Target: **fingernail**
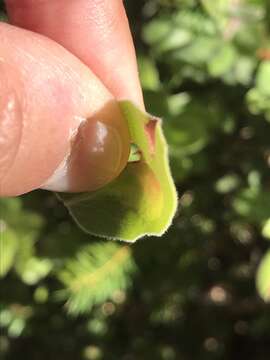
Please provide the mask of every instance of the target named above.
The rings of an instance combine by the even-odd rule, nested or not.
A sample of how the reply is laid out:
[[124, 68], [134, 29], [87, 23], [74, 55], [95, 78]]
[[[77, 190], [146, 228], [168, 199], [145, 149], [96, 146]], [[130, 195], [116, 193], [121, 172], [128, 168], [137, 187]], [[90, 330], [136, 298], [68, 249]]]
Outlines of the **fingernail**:
[[81, 124], [72, 142], [72, 149], [70, 154], [56, 171], [53, 177], [49, 180], [44, 188], [56, 191], [65, 191], [74, 192], [93, 191], [99, 189], [113, 180], [118, 176], [125, 166], [127, 162], [129, 154], [129, 142], [126, 138], [125, 133], [121, 133], [118, 128], [100, 120], [96, 119], [91, 119]]
[[123, 161], [125, 157], [124, 150], [124, 143], [118, 130], [112, 126], [99, 120], [89, 120], [81, 126], [76, 137], [76, 141], [73, 147], [73, 152], [70, 159], [70, 189], [80, 189], [80, 191], [89, 190], [87, 191], [95, 190], [105, 185], [114, 179], [119, 174], [123, 167]]

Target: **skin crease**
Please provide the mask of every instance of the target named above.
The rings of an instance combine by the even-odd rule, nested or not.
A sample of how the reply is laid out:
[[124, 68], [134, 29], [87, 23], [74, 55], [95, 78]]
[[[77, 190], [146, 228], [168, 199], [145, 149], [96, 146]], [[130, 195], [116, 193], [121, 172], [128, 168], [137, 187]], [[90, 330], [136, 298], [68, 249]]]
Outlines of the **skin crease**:
[[135, 53], [123, 5], [119, 0], [38, 0], [10, 0], [6, 3], [11, 24], [43, 34], [64, 46], [69, 52], [49, 39], [27, 31], [4, 24], [0, 24], [0, 92], [0, 196], [18, 195], [42, 187], [57, 191], [70, 191], [75, 192], [94, 189], [103, 185], [118, 175], [126, 164], [129, 151], [129, 137], [128, 130], [115, 99], [130, 99], [143, 109], [142, 93], [139, 83]]

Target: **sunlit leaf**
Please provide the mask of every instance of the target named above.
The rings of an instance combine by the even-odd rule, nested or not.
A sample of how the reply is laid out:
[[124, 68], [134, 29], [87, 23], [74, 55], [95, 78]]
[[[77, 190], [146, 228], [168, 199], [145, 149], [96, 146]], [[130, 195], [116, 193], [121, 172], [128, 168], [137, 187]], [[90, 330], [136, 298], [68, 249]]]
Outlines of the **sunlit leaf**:
[[230, 70], [233, 66], [237, 57], [237, 54], [234, 48], [231, 44], [223, 44], [214, 55], [208, 65], [208, 69], [211, 76], [216, 77], [218, 77], [223, 75]]
[[229, 14], [230, 0], [214, 0], [216, 1], [208, 0], [201, 0], [201, 2], [205, 9], [211, 16], [219, 21], [225, 21]]
[[255, 82], [255, 86], [249, 90], [246, 97], [249, 108], [252, 113], [258, 115], [256, 114], [264, 113], [266, 119], [270, 122], [270, 61], [265, 61], [260, 64], [257, 72]]
[[215, 185], [215, 188], [217, 192], [224, 194], [228, 193], [234, 190], [239, 186], [240, 180], [238, 176], [234, 174], [228, 174], [218, 180]]
[[8, 272], [12, 266], [14, 262], [16, 253], [18, 248], [18, 240], [15, 232], [8, 228], [6, 224], [5, 224], [3, 220], [1, 221], [0, 219], [0, 277], [4, 277]]
[[266, 301], [270, 301], [270, 251], [268, 251], [266, 255], [264, 257], [259, 267], [257, 275], [257, 286], [260, 296]]
[[[21, 198], [2, 198], [0, 201], [0, 223], [1, 221], [3, 231], [1, 235], [2, 242], [4, 242], [3, 249], [4, 260], [0, 262], [3, 267], [12, 261], [12, 263], [17, 273], [21, 276], [25, 267], [27, 262], [34, 256], [35, 250], [35, 242], [44, 222], [40, 215], [25, 209], [23, 209]], [[16, 249], [16, 259], [14, 256]], [[11, 254], [11, 249], [13, 249]]]
[[154, 62], [149, 58], [142, 56], [138, 58], [139, 73], [142, 86], [145, 89], [153, 90], [157, 90], [160, 86], [159, 74], [156, 66]]
[[155, 45], [155, 49], [158, 53], [162, 53], [177, 49], [184, 46], [190, 42], [192, 38], [192, 35], [189, 30], [181, 28], [175, 19], [169, 19], [163, 18], [165, 19], [154, 20], [147, 25], [144, 29], [143, 35], [145, 40], [147, 43]]
[[262, 63], [261, 62], [256, 78], [256, 88], [263, 94], [270, 96], [270, 61], [266, 61]]
[[119, 245], [115, 243], [99, 243], [82, 248], [77, 254], [76, 257], [68, 261], [64, 269], [60, 271], [59, 278], [65, 287], [57, 293], [60, 299], [68, 299], [67, 306], [69, 312], [75, 314], [90, 311], [93, 305], [99, 304], [110, 298], [115, 291], [124, 290], [129, 286], [129, 275], [134, 272], [135, 268], [130, 247]]
[[168, 163], [167, 146], [161, 128], [161, 120], [153, 118], [137, 109], [131, 102], [125, 101], [120, 103], [124, 115], [128, 123], [132, 142], [137, 146], [141, 154], [140, 161], [130, 162], [120, 176], [110, 184], [99, 190], [94, 192], [79, 194], [58, 194], [80, 227], [87, 232], [99, 236], [127, 241], [133, 241], [145, 235], [162, 235], [168, 228], [176, 211], [177, 199], [175, 188], [171, 176]]
[[53, 265], [52, 262], [48, 259], [41, 259], [36, 257], [32, 257], [34, 258], [31, 258], [26, 262], [22, 272], [20, 276], [25, 283], [29, 285], [33, 285], [37, 283], [42, 279], [48, 275], [51, 270]]
[[263, 226], [262, 230], [262, 234], [265, 238], [270, 239], [270, 218], [268, 219], [267, 219]]

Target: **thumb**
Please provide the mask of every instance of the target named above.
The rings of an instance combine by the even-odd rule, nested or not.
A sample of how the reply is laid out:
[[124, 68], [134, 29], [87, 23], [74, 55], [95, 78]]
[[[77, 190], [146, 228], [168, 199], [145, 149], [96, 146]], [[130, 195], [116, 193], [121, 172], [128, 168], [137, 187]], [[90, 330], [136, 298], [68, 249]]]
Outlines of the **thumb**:
[[0, 196], [9, 196], [18, 195], [40, 187], [56, 191], [77, 191], [94, 190], [110, 181], [120, 173], [127, 161], [129, 150], [129, 137], [128, 130], [117, 103], [112, 96], [92, 72], [75, 57], [58, 44], [40, 35], [5, 24], [1, 23], [0, 28], [0, 187]]

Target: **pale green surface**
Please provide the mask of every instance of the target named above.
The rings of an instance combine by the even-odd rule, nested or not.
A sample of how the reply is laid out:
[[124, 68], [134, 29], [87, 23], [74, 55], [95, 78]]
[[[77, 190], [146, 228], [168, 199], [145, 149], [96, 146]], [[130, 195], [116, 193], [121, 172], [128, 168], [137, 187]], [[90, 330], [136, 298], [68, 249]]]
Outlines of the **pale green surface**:
[[266, 302], [270, 301], [270, 250], [269, 250], [264, 257], [259, 267], [257, 275], [257, 288], [260, 295]]
[[2, 226], [0, 223], [0, 277], [4, 277], [8, 272], [12, 266], [14, 261], [15, 256], [18, 248], [18, 240], [15, 232], [14, 232], [10, 229], [4, 227], [6, 226], [2, 220]]
[[264, 224], [262, 230], [262, 234], [265, 238], [270, 239], [270, 217]]
[[[128, 123], [132, 143], [136, 144], [141, 152], [141, 161], [130, 163], [118, 178], [110, 184], [98, 191], [76, 195], [70, 194], [58, 194], [80, 227], [88, 233], [104, 237], [132, 242], [146, 235], [152, 235], [161, 236], [168, 228], [176, 211], [177, 203], [177, 196], [170, 172], [168, 162], [167, 146], [161, 128], [160, 120], [150, 120], [149, 116], [137, 109], [131, 102], [123, 101], [120, 105]], [[153, 133], [153, 141], [155, 145], [151, 148], [149, 137], [149, 133], [145, 128], [150, 126]]]

